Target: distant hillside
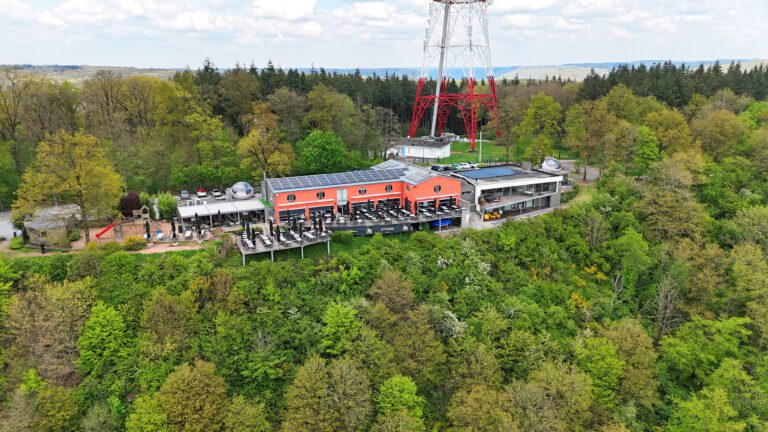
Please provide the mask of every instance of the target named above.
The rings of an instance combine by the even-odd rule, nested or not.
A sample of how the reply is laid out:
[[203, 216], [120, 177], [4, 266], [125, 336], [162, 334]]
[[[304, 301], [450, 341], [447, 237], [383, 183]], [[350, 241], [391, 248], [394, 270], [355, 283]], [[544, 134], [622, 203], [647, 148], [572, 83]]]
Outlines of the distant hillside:
[[[621, 64], [633, 65], [663, 63], [665, 60], [643, 60], [628, 62], [588, 63], [556, 65], [522, 66], [504, 66], [494, 67], [494, 75], [498, 78], [512, 79], [516, 76], [520, 79], [525, 80], [529, 79], [540, 80], [550, 77], [557, 77], [579, 81], [584, 79], [593, 68], [598, 74], [606, 74], [613, 68]], [[93, 75], [99, 70], [107, 70], [124, 75], [140, 75], [151, 76], [165, 79], [169, 78], [177, 71], [182, 69], [166, 69], [77, 65], [23, 65], [24, 70], [46, 76], [59, 81], [68, 80], [76, 84]], [[328, 73], [336, 72], [341, 74], [354, 73], [357, 69], [364, 77], [391, 75], [407, 76], [415, 79], [421, 74], [421, 68], [413, 68], [340, 68], [336, 69], [328, 68], [323, 69]], [[762, 63], [768, 65], [768, 60], [760, 59], [724, 59], [719, 62], [726, 66], [732, 62], [741, 63], [743, 68], [750, 69]], [[684, 64], [695, 67], [701, 64], [706, 66], [713, 64], [714, 60], [683, 61], [672, 61], [678, 65]], [[447, 71], [448, 75], [456, 79], [461, 78], [463, 73], [461, 68], [452, 68]], [[301, 72], [309, 73], [320, 68], [297, 68]], [[433, 79], [437, 74], [434, 69], [430, 74]]]
[[22, 65], [23, 69], [29, 72], [42, 75], [58, 81], [63, 81], [67, 80], [77, 85], [84, 80], [95, 75], [98, 71], [105, 70], [114, 72], [124, 76], [135, 75], [151, 76], [163, 79], [167, 79], [173, 76], [177, 69], [163, 69], [126, 67], [75, 65]]
[[[643, 61], [600, 63], [592, 63], [540, 66], [524, 66], [514, 68], [501, 75], [496, 75], [503, 78], [512, 79], [516, 76], [520, 79], [526, 79], [541, 80], [547, 77], [560, 77], [563, 79], [570, 79], [578, 81], [582, 80], [594, 69], [597, 73], [602, 75], [609, 73], [611, 69], [622, 64], [627, 64], [631, 66], [638, 66], [642, 64], [649, 65], [666, 62], [663, 60], [641, 60]], [[744, 69], [751, 69], [760, 64], [768, 65], [768, 60], [762, 59], [724, 59], [719, 61], [722, 65], [726, 66], [733, 62], [740, 63]], [[696, 67], [702, 64], [706, 66], [714, 64], [714, 60], [696, 61], [672, 61], [673, 64], [680, 65], [685, 64], [689, 66]]]

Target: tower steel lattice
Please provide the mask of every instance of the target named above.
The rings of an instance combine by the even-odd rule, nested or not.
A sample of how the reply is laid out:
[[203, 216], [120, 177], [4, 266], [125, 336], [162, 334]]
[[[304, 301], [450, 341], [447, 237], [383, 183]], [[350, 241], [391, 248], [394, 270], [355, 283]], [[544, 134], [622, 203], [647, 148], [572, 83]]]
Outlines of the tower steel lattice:
[[[424, 45], [424, 60], [421, 74], [418, 84], [409, 133], [409, 137], [414, 137], [426, 112], [432, 107], [431, 137], [438, 137], [442, 135], [451, 111], [457, 108], [460, 112], [472, 150], [474, 152], [477, 133], [480, 107], [484, 107], [497, 127], [497, 137], [501, 139], [501, 133], [497, 123], [498, 105], [494, 75], [492, 65], [488, 27], [487, 8], [491, 0], [431, 0], [430, 5], [430, 16], [427, 27]], [[447, 93], [448, 75], [450, 68], [461, 68], [463, 73], [462, 79], [464, 92], [459, 93]], [[438, 70], [434, 94], [422, 94], [430, 73], [436, 65]], [[487, 90], [477, 93], [476, 69], [482, 70], [488, 83]]]

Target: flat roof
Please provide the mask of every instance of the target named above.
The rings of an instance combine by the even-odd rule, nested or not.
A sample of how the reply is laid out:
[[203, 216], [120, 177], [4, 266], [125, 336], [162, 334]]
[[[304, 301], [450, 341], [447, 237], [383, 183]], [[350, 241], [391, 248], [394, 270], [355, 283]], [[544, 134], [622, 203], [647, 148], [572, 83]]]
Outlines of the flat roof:
[[200, 217], [206, 217], [216, 215], [220, 212], [222, 214], [228, 214], [241, 213], [253, 211], [264, 210], [265, 208], [264, 204], [257, 198], [252, 198], [247, 200], [219, 201], [208, 202], [201, 204], [177, 207], [179, 216], [183, 219], [193, 218], [196, 214]]
[[427, 148], [442, 148], [450, 145], [452, 141], [446, 139], [426, 137], [422, 137], [418, 138], [407, 138], [393, 143], [398, 146], [422, 147]]
[[545, 178], [550, 177], [557, 177], [557, 175], [545, 173], [538, 171], [526, 170], [520, 167], [511, 165], [504, 165], [484, 168], [454, 171], [453, 174], [467, 179], [476, 183], [498, 182], [516, 180]]

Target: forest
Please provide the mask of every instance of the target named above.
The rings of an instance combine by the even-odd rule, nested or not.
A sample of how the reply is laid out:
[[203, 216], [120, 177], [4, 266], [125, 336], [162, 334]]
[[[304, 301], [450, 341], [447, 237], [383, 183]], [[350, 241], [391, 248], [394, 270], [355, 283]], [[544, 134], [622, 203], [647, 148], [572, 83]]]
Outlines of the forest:
[[[723, 79], [708, 84], [679, 105], [638, 90], [632, 82], [612, 82], [606, 92], [584, 94], [590, 85], [554, 80], [534, 83], [509, 82], [500, 87], [502, 141], [512, 160], [535, 160], [557, 150], [569, 152], [602, 173], [596, 185], [584, 185], [567, 207], [546, 215], [481, 231], [465, 230], [445, 237], [430, 233], [333, 240], [331, 257], [316, 253], [303, 260], [286, 256], [274, 263], [256, 258], [243, 267], [230, 239], [222, 237], [204, 250], [153, 255], [130, 254], [115, 244], [91, 245], [83, 252], [0, 258], [1, 431], [603, 431], [759, 431], [768, 429], [768, 104], [751, 89], [731, 90]], [[162, 191], [204, 178], [222, 179], [238, 170], [257, 174], [313, 170], [309, 144], [332, 141], [351, 156], [337, 163], [370, 162], [375, 141], [355, 134], [366, 110], [389, 109], [388, 116], [400, 129], [410, 96], [401, 78], [366, 79], [320, 73], [288, 83], [289, 73], [243, 70], [220, 73], [208, 63], [196, 71], [181, 72], [170, 82], [99, 75], [79, 88], [21, 77], [49, 88], [56, 99], [69, 87], [74, 111], [59, 110], [31, 120], [25, 110], [8, 144], [7, 166], [35, 164], [34, 133], [44, 143], [54, 131], [91, 133], [90, 145], [101, 145], [130, 190]], [[247, 149], [271, 147], [295, 159], [259, 159]], [[377, 99], [373, 88], [401, 91], [402, 105]], [[120, 85], [120, 103], [104, 95], [114, 82]], [[382, 140], [387, 132], [371, 121], [370, 135]], [[223, 82], [234, 74], [242, 81], [230, 88]], [[34, 129], [50, 114], [50, 129]]]

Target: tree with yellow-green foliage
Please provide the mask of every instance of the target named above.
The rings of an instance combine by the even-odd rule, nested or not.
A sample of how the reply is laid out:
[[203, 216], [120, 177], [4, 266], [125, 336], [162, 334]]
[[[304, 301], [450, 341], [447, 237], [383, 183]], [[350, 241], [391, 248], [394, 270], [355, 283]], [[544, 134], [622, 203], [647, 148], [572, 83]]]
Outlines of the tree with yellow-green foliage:
[[370, 383], [365, 374], [355, 362], [343, 358], [334, 360], [328, 364], [320, 357], [311, 357], [299, 369], [293, 382], [287, 389], [285, 399], [285, 408], [281, 430], [285, 432], [302, 431], [363, 431], [367, 425], [373, 411]]
[[294, 153], [291, 145], [281, 141], [279, 136], [278, 117], [272, 113], [269, 103], [261, 103], [254, 106], [252, 113], [247, 116], [246, 126], [248, 133], [238, 143], [238, 154], [243, 157], [243, 164], [252, 168], [253, 175], [258, 178], [264, 173], [274, 176], [287, 174], [292, 169], [294, 158]]
[[175, 430], [186, 431], [212, 432], [222, 430], [229, 402], [226, 395], [227, 387], [223, 379], [215, 374], [215, 365], [198, 359], [193, 365], [185, 364], [177, 367], [173, 373], [169, 375], [155, 397], [167, 416], [169, 425]]
[[90, 241], [88, 222], [95, 218], [112, 216], [123, 193], [124, 180], [114, 169], [107, 157], [105, 147], [93, 136], [80, 132], [73, 135], [60, 132], [50, 136], [38, 145], [35, 159], [31, 167], [23, 174], [21, 186], [17, 192], [17, 199], [13, 206], [15, 214], [32, 214], [35, 209], [58, 203], [70, 202], [80, 206], [81, 214], [81, 221], [85, 231], [86, 242]]

